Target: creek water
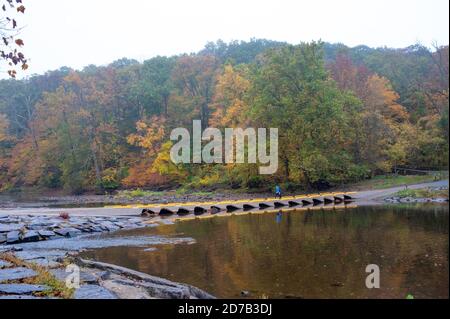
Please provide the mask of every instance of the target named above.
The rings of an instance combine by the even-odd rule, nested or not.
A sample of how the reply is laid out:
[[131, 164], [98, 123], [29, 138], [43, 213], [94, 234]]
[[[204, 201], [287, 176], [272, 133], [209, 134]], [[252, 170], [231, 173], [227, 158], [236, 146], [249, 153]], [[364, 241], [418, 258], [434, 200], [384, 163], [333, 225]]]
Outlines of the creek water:
[[[393, 206], [372, 206], [330, 210], [304, 210], [276, 213], [253, 214], [249, 213], [224, 217], [198, 218], [153, 228], [119, 232], [109, 235], [116, 238], [122, 236], [143, 236], [192, 237], [196, 243], [184, 244], [172, 244], [142, 247], [112, 247], [89, 250], [83, 253], [84, 257], [128, 267], [142, 272], [193, 285], [205, 290], [220, 298], [380, 298], [405, 298], [408, 294], [418, 298], [449, 298], [449, 211], [447, 205], [397, 205]], [[371, 263], [380, 267], [380, 288], [368, 289], [366, 285], [366, 267]]]

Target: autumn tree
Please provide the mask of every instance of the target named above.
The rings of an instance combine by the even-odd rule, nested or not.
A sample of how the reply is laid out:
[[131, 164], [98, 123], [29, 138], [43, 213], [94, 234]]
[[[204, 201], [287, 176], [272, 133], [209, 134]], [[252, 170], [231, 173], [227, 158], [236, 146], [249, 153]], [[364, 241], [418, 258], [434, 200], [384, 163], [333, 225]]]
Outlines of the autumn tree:
[[245, 67], [236, 68], [231, 65], [226, 65], [222, 73], [218, 76], [210, 106], [212, 113], [210, 120], [210, 124], [214, 127], [237, 127], [240, 125], [245, 125], [245, 114], [248, 110], [248, 106], [245, 100], [246, 96], [251, 84], [248, 78], [248, 69]]
[[359, 104], [357, 100], [340, 92], [333, 81], [329, 79], [323, 62], [322, 43], [309, 43], [296, 46], [287, 46], [277, 50], [270, 50], [255, 68], [254, 83], [252, 88], [251, 115], [259, 127], [276, 127], [280, 129], [279, 140], [279, 153], [281, 164], [279, 171], [284, 180], [290, 180], [303, 183], [309, 186], [318, 185], [324, 182], [340, 182], [353, 178], [360, 177], [362, 173], [352, 162], [352, 158], [346, 151], [346, 145], [350, 142], [351, 120], [352, 113], [344, 112], [344, 109], [355, 110]]
[[367, 81], [372, 72], [369, 71], [368, 68], [363, 65], [355, 65], [349, 56], [346, 54], [340, 53], [342, 54], [338, 54], [335, 60], [327, 65], [328, 68], [332, 77], [336, 82], [340, 90], [345, 91], [351, 92], [361, 99], [365, 98], [367, 91]]
[[[293, 188], [300, 187], [320, 188], [356, 180], [391, 171], [396, 165], [443, 170], [448, 167], [448, 46], [431, 49], [416, 45], [401, 49], [359, 47], [349, 48], [342, 44], [304, 43], [294, 46], [272, 41], [253, 39], [249, 42], [241, 41], [209, 43], [200, 53], [169, 57], [156, 57], [143, 62], [124, 58], [105, 66], [90, 65], [79, 71], [64, 68], [20, 80], [0, 80], [0, 190], [26, 186], [63, 187], [71, 192], [107, 191], [122, 187], [156, 187], [180, 185], [193, 188], [208, 187], [268, 187], [273, 182], [285, 182]], [[190, 164], [176, 165], [171, 162], [169, 134], [174, 127], [191, 127], [193, 119], [202, 119], [202, 127], [275, 127], [279, 129], [279, 170], [272, 176], [258, 175], [258, 164]], [[17, 12], [21, 2], [4, 0], [8, 17]], [[12, 20], [1, 20], [11, 27]], [[7, 36], [8, 46], [15, 45]]]
[[130, 134], [127, 138], [128, 143], [138, 146], [144, 149], [144, 153], [146, 157], [153, 157], [157, 154], [161, 147], [162, 142], [165, 137], [165, 118], [163, 117], [154, 116], [147, 121], [143, 120], [138, 121], [136, 124], [137, 133], [133, 134]]
[[[434, 167], [445, 166], [439, 158], [444, 158], [439, 154], [446, 153], [442, 142], [443, 134], [435, 130], [438, 126], [439, 111], [432, 111], [440, 108], [433, 107], [433, 103], [429, 103], [429, 115], [423, 116], [417, 120], [417, 113], [410, 113], [406, 107], [399, 104], [401, 97], [393, 88], [390, 80], [375, 73], [368, 71], [365, 66], [357, 66], [347, 54], [339, 54], [333, 62], [329, 63], [328, 67], [333, 78], [337, 83], [340, 89], [354, 94], [363, 102], [363, 109], [355, 116], [354, 125], [358, 133], [353, 141], [353, 152], [356, 160], [364, 163], [371, 168], [371, 175], [383, 172], [389, 172], [397, 165], [404, 165], [416, 167], [426, 167], [425, 162], [432, 163]], [[430, 88], [425, 88], [436, 80], [440, 82], [438, 72], [433, 72], [433, 81], [422, 81], [421, 86], [417, 86], [416, 96], [432, 96]], [[445, 69], [445, 64], [436, 61], [438, 65]], [[437, 90], [440, 97], [445, 90]], [[441, 87], [445, 86], [445, 77], [442, 83]], [[424, 149], [429, 154], [424, 156]], [[444, 106], [446, 98], [444, 97]]]
[[172, 77], [176, 90], [172, 100], [174, 111], [179, 117], [182, 113], [182, 122], [186, 124], [192, 123], [192, 119], [197, 119], [201, 120], [202, 128], [207, 128], [210, 115], [209, 103], [210, 105], [214, 92], [214, 88], [218, 64], [217, 58], [208, 55], [202, 56], [190, 56], [186, 55], [178, 58], [177, 62], [173, 70]]

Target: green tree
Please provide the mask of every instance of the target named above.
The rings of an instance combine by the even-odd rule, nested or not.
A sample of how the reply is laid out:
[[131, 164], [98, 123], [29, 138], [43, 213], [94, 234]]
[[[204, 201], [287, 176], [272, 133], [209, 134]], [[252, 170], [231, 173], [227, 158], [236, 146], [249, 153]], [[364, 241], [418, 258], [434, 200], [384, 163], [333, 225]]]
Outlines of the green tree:
[[281, 165], [280, 175], [285, 180], [291, 180], [311, 186], [326, 183], [336, 183], [348, 180], [355, 177], [354, 172], [360, 172], [353, 163], [351, 155], [347, 149], [353, 135], [351, 121], [354, 114], [360, 107], [360, 101], [353, 96], [340, 92], [334, 82], [329, 77], [324, 67], [323, 58], [322, 43], [313, 42], [309, 44], [304, 43], [297, 46], [287, 46], [280, 49], [270, 50], [254, 68], [254, 82], [250, 95], [251, 116], [258, 126], [279, 128], [279, 150]]

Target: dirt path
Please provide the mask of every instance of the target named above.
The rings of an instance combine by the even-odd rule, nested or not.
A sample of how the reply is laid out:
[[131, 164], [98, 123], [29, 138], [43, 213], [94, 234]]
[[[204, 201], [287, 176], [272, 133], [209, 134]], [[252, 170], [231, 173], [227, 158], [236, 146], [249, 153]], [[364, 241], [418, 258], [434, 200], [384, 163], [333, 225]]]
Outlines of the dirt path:
[[[68, 213], [73, 216], [139, 216], [142, 209], [138, 204], [137, 206], [124, 208], [120, 207], [114, 207], [82, 208], [48, 208], [44, 207], [40, 208], [22, 208], [0, 209], [0, 215], [57, 215], [63, 211]], [[399, 191], [405, 189], [405, 186], [399, 186], [386, 189], [362, 191], [355, 192], [354, 196], [358, 205], [371, 204], [378, 204], [383, 203], [382, 199]], [[408, 185], [408, 189], [417, 189], [431, 187], [448, 187], [449, 181], [444, 179], [443, 181], [431, 182], [412, 185]]]
[[[390, 188], [377, 190], [361, 191], [357, 192], [356, 196], [360, 201], [365, 202], [377, 202], [384, 198], [394, 194], [400, 191], [405, 189], [405, 186], [398, 186]], [[430, 187], [436, 188], [441, 187], [449, 187], [449, 180], [441, 180], [443, 181], [430, 182], [411, 185], [408, 185], [408, 189], [420, 189]]]

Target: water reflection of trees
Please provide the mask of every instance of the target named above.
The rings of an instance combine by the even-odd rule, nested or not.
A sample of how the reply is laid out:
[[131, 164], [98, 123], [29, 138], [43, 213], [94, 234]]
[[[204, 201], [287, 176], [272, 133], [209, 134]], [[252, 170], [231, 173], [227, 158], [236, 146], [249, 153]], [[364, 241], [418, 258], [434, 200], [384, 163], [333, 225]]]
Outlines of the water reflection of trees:
[[[347, 298], [396, 297], [403, 298], [408, 292], [418, 297], [448, 297], [448, 209], [415, 209], [409, 210], [392, 208], [366, 207], [349, 210], [320, 210], [283, 213], [280, 221], [276, 222], [276, 214], [245, 215], [189, 221], [166, 227], [165, 233], [175, 232], [196, 238], [198, 244], [168, 246], [155, 252], [145, 252], [141, 249], [110, 248], [96, 252], [97, 258], [117, 263], [149, 273], [196, 285], [223, 297], [237, 297], [241, 290], [249, 290], [256, 296], [284, 297], [288, 296], [314, 298], [334, 297]], [[382, 289], [370, 290], [365, 287], [365, 266], [374, 263], [380, 265], [382, 276]]]

